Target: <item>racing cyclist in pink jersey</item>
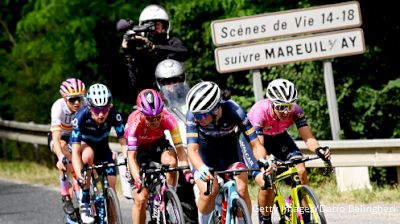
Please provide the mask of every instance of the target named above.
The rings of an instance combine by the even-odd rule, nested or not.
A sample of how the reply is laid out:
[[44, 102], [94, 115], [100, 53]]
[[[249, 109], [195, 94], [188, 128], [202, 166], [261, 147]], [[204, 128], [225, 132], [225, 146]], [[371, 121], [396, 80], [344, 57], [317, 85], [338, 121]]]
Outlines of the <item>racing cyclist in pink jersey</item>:
[[[283, 160], [301, 158], [302, 154], [292, 138], [288, 133], [287, 130], [291, 125], [296, 124], [299, 134], [306, 144], [309, 150], [317, 154], [324, 160], [330, 160], [331, 155], [328, 147], [320, 147], [311, 130], [307, 123], [304, 113], [300, 106], [296, 103], [297, 97], [297, 90], [292, 82], [285, 79], [275, 79], [268, 85], [266, 94], [267, 98], [256, 102], [249, 111], [248, 116], [253, 125], [260, 140], [268, 150], [268, 154], [272, 154], [277, 158]], [[307, 172], [304, 163], [296, 165], [300, 179], [301, 184], [308, 184]], [[273, 188], [266, 191], [260, 191], [259, 198], [266, 198], [268, 206], [272, 206], [274, 195]], [[264, 209], [263, 216], [264, 220], [270, 220], [271, 213], [271, 209]]]
[[60, 191], [62, 198], [63, 208], [65, 213], [70, 214], [74, 213], [74, 209], [69, 192], [69, 185], [70, 187], [69, 178], [64, 178], [64, 172], [73, 172], [71, 165], [67, 170], [67, 165], [63, 163], [67, 160], [71, 162], [71, 154], [68, 149], [68, 143], [72, 130], [72, 126], [71, 122], [79, 109], [86, 104], [84, 100], [84, 95], [86, 91], [84, 83], [80, 80], [75, 78], [69, 78], [60, 84], [60, 93], [62, 97], [54, 102], [51, 109], [51, 123], [50, 132], [48, 136], [48, 145], [52, 152], [57, 156], [58, 160], [56, 164], [58, 171], [59, 169], [60, 183]]
[[[179, 159], [179, 165], [184, 166], [188, 166], [188, 161], [186, 153], [183, 147], [178, 125], [173, 115], [168, 112], [164, 107], [163, 99], [158, 91], [151, 89], [144, 89], [139, 94], [136, 102], [138, 109], [134, 111], [129, 115], [125, 130], [125, 137], [128, 142], [128, 165], [132, 179], [132, 193], [134, 200], [134, 205], [132, 209], [132, 217], [133, 223], [145, 223], [146, 213], [146, 205], [149, 194], [148, 189], [141, 186], [140, 172], [139, 165], [152, 161], [170, 165], [172, 167], [177, 167]], [[170, 188], [176, 189], [177, 177], [177, 172], [167, 174], [167, 183]], [[174, 145], [176, 150], [171, 146], [164, 133], [167, 129], [171, 134]], [[190, 173], [189, 169], [184, 173]], [[137, 190], [142, 188], [138, 194]]]

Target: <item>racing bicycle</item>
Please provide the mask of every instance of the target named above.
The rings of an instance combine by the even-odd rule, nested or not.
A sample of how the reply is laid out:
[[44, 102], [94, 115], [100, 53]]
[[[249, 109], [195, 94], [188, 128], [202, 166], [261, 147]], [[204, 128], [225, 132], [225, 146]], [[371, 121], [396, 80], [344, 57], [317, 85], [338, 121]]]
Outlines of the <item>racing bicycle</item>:
[[[236, 189], [236, 180], [233, 178], [243, 172], [259, 171], [259, 169], [230, 169], [223, 171], [215, 171], [211, 168], [210, 171], [216, 178], [218, 180], [219, 188], [215, 201], [215, 209], [213, 210], [208, 223], [211, 224], [223, 224], [246, 223], [252, 223], [251, 215], [248, 208], [246, 203], [239, 195]], [[206, 192], [203, 193], [208, 196], [211, 193], [213, 181], [211, 180], [207, 182], [207, 187]], [[224, 180], [218, 175], [224, 175]]]
[[[154, 162], [148, 163], [143, 163], [140, 170], [141, 176], [141, 181], [144, 187], [148, 188], [149, 192], [149, 197], [147, 201], [146, 212], [147, 216], [146, 219], [146, 223], [159, 224], [185, 224], [183, 209], [182, 211], [181, 203], [175, 191], [168, 187], [166, 179], [166, 173], [171, 172], [182, 171], [190, 168], [188, 166], [184, 166], [172, 167]], [[137, 191], [140, 193], [142, 188]]]
[[[317, 196], [310, 186], [306, 185], [301, 185], [295, 165], [298, 164], [313, 160], [320, 159], [319, 155], [314, 157], [304, 157], [300, 159], [283, 161], [281, 160], [276, 160], [277, 167], [287, 169], [283, 172], [275, 177], [273, 173], [273, 182], [275, 186], [275, 194], [272, 218], [272, 223], [287, 224], [293, 223], [298, 224], [326, 224], [327, 222], [323, 211], [321, 208], [320, 202]], [[280, 189], [280, 183], [290, 178], [291, 188], [290, 195], [286, 200], [282, 195]], [[324, 170], [325, 175], [332, 172], [332, 164], [328, 161]]]

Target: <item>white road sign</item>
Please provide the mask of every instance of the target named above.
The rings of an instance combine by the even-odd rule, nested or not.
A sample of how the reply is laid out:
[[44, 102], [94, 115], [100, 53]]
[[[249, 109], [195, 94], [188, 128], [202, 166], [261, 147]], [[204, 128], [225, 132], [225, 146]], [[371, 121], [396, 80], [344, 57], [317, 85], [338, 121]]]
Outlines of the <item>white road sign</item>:
[[251, 41], [271, 38], [281, 36], [286, 36], [303, 33], [320, 32], [339, 29], [352, 28], [361, 26], [361, 22], [360, 7], [357, 1], [340, 3], [300, 9], [290, 10], [280, 12], [260, 14], [252, 16], [242, 17], [213, 21], [211, 24], [212, 38], [215, 45], [218, 46]]
[[352, 29], [307, 36], [268, 42], [259, 42], [255, 43], [222, 47], [215, 49], [216, 68], [220, 73], [224, 73], [245, 70], [261, 68], [273, 65], [284, 64], [300, 61], [318, 60], [327, 58], [338, 57], [360, 54], [365, 51], [364, 35], [362, 29]]

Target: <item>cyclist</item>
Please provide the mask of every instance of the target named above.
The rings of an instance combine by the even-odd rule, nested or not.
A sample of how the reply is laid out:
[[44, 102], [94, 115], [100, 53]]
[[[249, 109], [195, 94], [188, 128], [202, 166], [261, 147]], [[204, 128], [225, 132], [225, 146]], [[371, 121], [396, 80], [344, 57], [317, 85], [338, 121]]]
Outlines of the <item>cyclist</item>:
[[183, 106], [186, 107], [185, 102], [186, 95], [189, 90], [189, 88], [186, 82], [186, 75], [185, 70], [183, 66], [183, 63], [173, 59], [165, 59], [158, 64], [155, 71], [156, 84], [164, 98], [168, 107], [175, 107], [179, 108]]
[[188, 58], [188, 53], [187, 49], [177, 37], [169, 37], [170, 25], [170, 19], [168, 14], [164, 8], [158, 5], [152, 4], [144, 8], [140, 14], [139, 19], [139, 26], [151, 26], [151, 31], [149, 32], [141, 33], [144, 35], [137, 35], [133, 36], [129, 39], [124, 38], [121, 45], [122, 49], [125, 54], [126, 64], [128, 69], [128, 73], [132, 84], [136, 91], [135, 94], [140, 91], [147, 88], [157, 88], [154, 75], [156, 66], [163, 60], [168, 58], [183, 61]]
[[[292, 138], [288, 133], [287, 130], [291, 125], [296, 124], [299, 134], [306, 144], [309, 150], [315, 153], [318, 148], [321, 152], [317, 154], [324, 160], [330, 160], [330, 150], [326, 146], [326, 150], [319, 148], [320, 146], [307, 123], [304, 113], [300, 106], [296, 103], [297, 99], [297, 90], [293, 83], [285, 79], [275, 79], [269, 83], [266, 92], [267, 99], [260, 100], [253, 105], [249, 111], [248, 116], [255, 128], [259, 139], [264, 146], [270, 150], [267, 152], [273, 154], [276, 158], [284, 160], [291, 159], [301, 158], [302, 154]], [[265, 198], [268, 208], [273, 205], [274, 193], [272, 189], [265, 191], [260, 191], [259, 198]], [[301, 184], [308, 184], [307, 174], [305, 164], [301, 163], [296, 166], [300, 178]], [[270, 209], [264, 209], [263, 217], [266, 220], [270, 220]]]
[[[110, 91], [104, 84], [95, 84], [89, 87], [86, 97], [89, 105], [84, 109], [80, 110], [73, 121], [73, 129], [70, 141], [72, 148], [72, 158], [73, 166], [76, 171], [77, 179], [81, 186], [82, 190], [82, 194], [80, 199], [81, 213], [81, 218], [84, 223], [92, 223], [94, 220], [90, 213], [90, 200], [89, 196], [90, 178], [82, 176], [81, 171], [84, 164], [92, 165], [93, 164], [98, 164], [104, 161], [108, 161], [109, 163], [113, 163], [113, 154], [109, 146], [108, 138], [112, 126], [114, 126], [118, 139], [123, 151], [126, 156], [126, 141], [124, 137], [124, 126], [122, 117], [117, 110], [112, 104], [112, 96]], [[115, 167], [111, 167], [107, 170], [110, 187], [115, 189], [116, 181], [116, 171]]]
[[[133, 223], [145, 223], [145, 217], [146, 205], [149, 194], [148, 189], [143, 188], [139, 194], [137, 190], [142, 188], [139, 165], [152, 161], [170, 165], [172, 167], [176, 167], [179, 159], [179, 165], [186, 166], [188, 165], [187, 155], [183, 147], [178, 125], [174, 117], [165, 109], [163, 100], [159, 92], [153, 89], [144, 89], [138, 95], [136, 103], [138, 109], [132, 112], [129, 116], [125, 131], [125, 137], [128, 141], [128, 161], [130, 173], [133, 181], [133, 189], [132, 193], [134, 200], [134, 205], [132, 209], [132, 217]], [[169, 187], [176, 190], [177, 177], [177, 173], [167, 173], [167, 183]], [[167, 129], [171, 134], [176, 151], [174, 149], [166, 138], [164, 132]], [[186, 172], [190, 172], [189, 168]]]
[[68, 141], [70, 137], [72, 129], [71, 121], [79, 109], [85, 106], [84, 95], [86, 91], [84, 83], [80, 80], [75, 78], [69, 78], [61, 83], [59, 91], [62, 97], [55, 101], [51, 108], [51, 123], [50, 132], [48, 136], [48, 145], [51, 151], [57, 156], [58, 160], [56, 164], [60, 177], [60, 191], [62, 198], [63, 208], [65, 213], [70, 214], [74, 213], [74, 209], [69, 192], [69, 185], [70, 187], [69, 178], [64, 178], [64, 173], [68, 171], [73, 172], [72, 167], [66, 168], [68, 167], [64, 164], [65, 160], [71, 161], [71, 154], [68, 149]]
[[[186, 75], [183, 63], [173, 59], [165, 59], [158, 64], [155, 71], [156, 82], [161, 94], [165, 101], [165, 106], [168, 111], [173, 114], [178, 123], [181, 136], [186, 136], [186, 121], [185, 116], [187, 109], [185, 101], [186, 95], [190, 89], [186, 82]], [[182, 204], [183, 211], [185, 214], [185, 223], [197, 223], [197, 210], [193, 188], [193, 184], [188, 179], [194, 178], [190, 172], [191, 176], [185, 175], [181, 172], [180, 173], [178, 181], [177, 194]], [[182, 138], [184, 147], [186, 148], [186, 138]]]
[[[266, 158], [266, 150], [258, 139], [253, 128], [244, 111], [238, 104], [231, 100], [226, 101], [221, 99], [221, 90], [215, 82], [203, 81], [192, 87], [186, 97], [186, 103], [188, 107], [188, 111], [186, 115], [188, 154], [190, 161], [195, 169], [194, 178], [199, 189], [199, 197], [197, 202], [197, 206], [199, 211], [199, 223], [208, 223], [209, 218], [211, 213], [214, 208], [214, 201], [218, 191], [218, 186], [217, 181], [212, 182], [214, 183], [211, 195], [205, 197], [206, 185], [207, 180], [214, 179], [209, 170], [209, 166], [219, 170], [224, 170], [228, 168], [245, 168], [244, 159], [239, 144], [239, 138], [235, 131], [238, 127], [249, 142], [253, 151], [246, 152], [252, 155], [257, 159], [262, 159]], [[242, 173], [236, 177], [238, 193], [246, 202], [251, 215], [251, 202], [248, 190], [248, 183], [247, 173]], [[262, 172], [252, 173], [258, 185], [263, 186], [264, 184]]]

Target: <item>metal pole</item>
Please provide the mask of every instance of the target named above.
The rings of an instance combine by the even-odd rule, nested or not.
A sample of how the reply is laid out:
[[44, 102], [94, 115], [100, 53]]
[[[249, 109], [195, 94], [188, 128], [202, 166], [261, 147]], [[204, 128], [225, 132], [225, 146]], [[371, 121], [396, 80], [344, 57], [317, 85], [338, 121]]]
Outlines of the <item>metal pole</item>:
[[263, 99], [263, 89], [261, 75], [259, 70], [252, 70], [251, 73], [252, 73], [253, 89], [254, 94], [255, 98], [255, 102], [259, 101], [259, 100]]
[[334, 81], [333, 76], [332, 65], [331, 61], [325, 61], [323, 62], [324, 70], [324, 76], [325, 86], [327, 97], [328, 108], [329, 112], [331, 128], [332, 139], [335, 140], [339, 140], [340, 138], [340, 125], [338, 111], [337, 103], [336, 98]]
[[[348, 190], [364, 188], [370, 189], [372, 188], [370, 183], [368, 171], [368, 167], [336, 167], [335, 169], [337, 185], [338, 185], [340, 191], [348, 191]], [[333, 78], [332, 65], [331, 61], [323, 61], [324, 71], [324, 78], [327, 97], [328, 107], [330, 118], [332, 137], [333, 140], [340, 140], [340, 125], [336, 98], [334, 80]]]

